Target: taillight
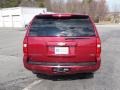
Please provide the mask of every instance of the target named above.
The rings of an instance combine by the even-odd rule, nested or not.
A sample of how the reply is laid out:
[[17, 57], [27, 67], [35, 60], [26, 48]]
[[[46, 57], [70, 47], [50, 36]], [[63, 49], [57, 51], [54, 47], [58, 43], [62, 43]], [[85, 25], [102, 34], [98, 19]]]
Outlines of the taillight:
[[26, 36], [23, 42], [23, 50], [24, 54], [27, 54], [28, 50], [27, 51], [28, 47], [27, 49], [28, 45], [27, 44], [27, 39]]
[[99, 38], [97, 38], [97, 52], [96, 50], [97, 57], [99, 57], [101, 53], [101, 42]]

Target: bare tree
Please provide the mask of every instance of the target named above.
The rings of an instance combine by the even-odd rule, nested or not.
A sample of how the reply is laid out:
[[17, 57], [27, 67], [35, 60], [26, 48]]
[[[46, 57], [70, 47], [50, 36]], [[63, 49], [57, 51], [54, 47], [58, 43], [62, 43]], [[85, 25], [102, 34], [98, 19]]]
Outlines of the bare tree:
[[44, 0], [44, 6], [49, 10], [47, 11], [52, 11], [52, 0]]
[[106, 0], [101, 0], [97, 2], [97, 8], [96, 6], [97, 11], [96, 12], [96, 16], [99, 17], [100, 20], [104, 20], [105, 17], [108, 12], [108, 6], [106, 4]]
[[35, 0], [21, 0], [21, 2], [19, 6], [30, 7], [39, 7], [39, 6]]
[[54, 12], [56, 12], [65, 13], [63, 12], [73, 13], [88, 14], [92, 17], [94, 18], [92, 19], [96, 19], [96, 18], [100, 20], [103, 20], [106, 14], [107, 14], [108, 8], [107, 3], [106, 5], [106, 0], [44, 0], [45, 2], [45, 7], [49, 8], [47, 9]]
[[70, 1], [66, 3], [66, 12], [75, 13], [80, 13], [81, 9], [81, 4], [80, 0], [68, 0]]
[[83, 0], [82, 3], [82, 10], [83, 14], [89, 14], [90, 4], [91, 4], [93, 0]]
[[120, 6], [118, 4], [114, 4], [116, 5], [113, 5], [113, 10], [112, 14], [113, 18], [112, 17], [112, 22], [117, 23], [119, 23], [120, 21], [120, 9], [119, 11]]

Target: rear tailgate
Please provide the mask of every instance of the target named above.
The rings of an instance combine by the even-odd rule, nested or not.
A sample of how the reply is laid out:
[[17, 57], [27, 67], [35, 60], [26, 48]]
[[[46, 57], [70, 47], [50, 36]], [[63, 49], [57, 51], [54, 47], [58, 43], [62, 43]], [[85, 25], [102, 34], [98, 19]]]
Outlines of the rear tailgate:
[[[65, 38], [59, 38], [43, 37], [29, 37], [28, 40], [28, 51], [29, 59], [33, 61], [42, 62], [82, 62], [95, 61], [96, 59], [96, 38], [92, 37], [83, 39], [71, 40], [65, 40]], [[60, 43], [65, 43], [64, 45], [60, 45]], [[55, 50], [58, 49], [58, 51]]]
[[71, 62], [75, 63], [78, 62], [89, 62], [96, 61], [96, 37], [95, 32], [91, 23], [88, 16], [81, 16], [65, 17], [61, 17], [55, 18], [57, 17], [48, 16], [47, 18], [45, 17], [38, 17], [34, 20], [30, 30], [29, 32], [28, 43], [28, 52], [29, 58], [31, 61], [38, 62], [63, 62], [61, 63], [66, 62], [64, 63]]

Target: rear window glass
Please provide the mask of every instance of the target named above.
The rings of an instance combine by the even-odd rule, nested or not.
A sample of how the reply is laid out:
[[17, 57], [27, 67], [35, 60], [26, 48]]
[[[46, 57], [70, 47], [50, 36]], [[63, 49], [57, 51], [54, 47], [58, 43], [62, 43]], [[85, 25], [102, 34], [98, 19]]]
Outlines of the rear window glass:
[[70, 37], [74, 37], [89, 36], [95, 36], [95, 32], [94, 31], [93, 26], [90, 21], [89, 18], [65, 18], [61, 19], [57, 18], [43, 18], [45, 19], [39, 18], [35, 18], [32, 23], [29, 34], [31, 36], [57, 36]]

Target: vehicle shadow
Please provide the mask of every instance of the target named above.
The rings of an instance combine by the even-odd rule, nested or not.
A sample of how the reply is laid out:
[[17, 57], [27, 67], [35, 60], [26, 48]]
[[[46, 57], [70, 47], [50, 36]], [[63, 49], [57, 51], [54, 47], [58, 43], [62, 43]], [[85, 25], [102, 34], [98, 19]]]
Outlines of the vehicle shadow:
[[94, 74], [92, 73], [81, 73], [81, 74], [67, 75], [57, 75], [51, 76], [40, 74], [36, 74], [37, 77], [43, 79], [51, 80], [56, 81], [60, 81], [69, 80], [67, 81], [72, 80], [85, 79], [90, 79], [94, 77]]

